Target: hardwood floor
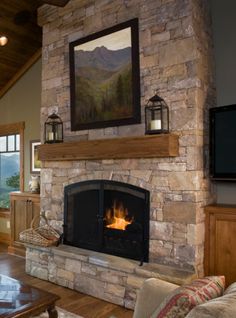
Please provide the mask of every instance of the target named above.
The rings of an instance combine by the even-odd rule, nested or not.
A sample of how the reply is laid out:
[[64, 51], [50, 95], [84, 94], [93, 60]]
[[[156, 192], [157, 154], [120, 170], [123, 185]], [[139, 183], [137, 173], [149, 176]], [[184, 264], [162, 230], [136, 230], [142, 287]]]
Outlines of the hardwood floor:
[[56, 285], [52, 283], [35, 278], [26, 274], [25, 271], [25, 263], [23, 258], [7, 254], [7, 246], [0, 243], [0, 273], [20, 280], [26, 283], [59, 295], [61, 299], [57, 301], [56, 305], [66, 310], [80, 315], [85, 318], [109, 318], [110, 316], [114, 316], [117, 318], [131, 318], [133, 314], [133, 311], [124, 308], [101, 300], [63, 287]]

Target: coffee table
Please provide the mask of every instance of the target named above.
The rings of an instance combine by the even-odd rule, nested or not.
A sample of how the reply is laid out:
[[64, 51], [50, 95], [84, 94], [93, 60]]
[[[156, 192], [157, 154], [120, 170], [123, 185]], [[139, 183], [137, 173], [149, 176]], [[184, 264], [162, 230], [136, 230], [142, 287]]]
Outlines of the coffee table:
[[26, 284], [19, 281], [3, 275], [0, 275], [0, 317], [8, 318], [12, 317], [19, 318], [26, 318], [38, 315], [47, 310], [50, 318], [57, 318], [58, 316], [57, 312], [55, 308], [55, 303], [60, 297], [56, 295]]

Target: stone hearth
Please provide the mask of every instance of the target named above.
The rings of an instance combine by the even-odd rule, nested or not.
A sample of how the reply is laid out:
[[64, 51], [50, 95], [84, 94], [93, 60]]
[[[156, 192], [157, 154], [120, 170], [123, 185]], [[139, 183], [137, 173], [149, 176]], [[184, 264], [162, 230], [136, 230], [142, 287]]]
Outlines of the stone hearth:
[[146, 278], [154, 277], [178, 284], [188, 283], [196, 277], [195, 274], [175, 268], [158, 264], [150, 264], [146, 263], [141, 267], [139, 262], [118, 257], [77, 248], [63, 245], [57, 247], [45, 248], [28, 245], [26, 257], [26, 272], [37, 277], [99, 298], [128, 308], [133, 309], [136, 301], [137, 291]]
[[[71, 0], [63, 9], [47, 5], [42, 6], [39, 11], [39, 23], [43, 26], [42, 83], [42, 98], [41, 119], [43, 140], [43, 124], [50, 113], [55, 110], [63, 118], [65, 142], [71, 141], [103, 139], [144, 135], [144, 105], [157, 89], [170, 107], [170, 132], [179, 136], [179, 155], [175, 157], [122, 159], [107, 158], [86, 160], [44, 160], [41, 172], [41, 210], [46, 216], [52, 226], [62, 232], [63, 217], [64, 187], [70, 184], [88, 180], [101, 179], [125, 182], [150, 191], [150, 224], [149, 263], [140, 268], [134, 261], [124, 260], [128, 264], [133, 263], [131, 271], [114, 266], [109, 256], [94, 256], [86, 251], [64, 250], [64, 246], [58, 248], [42, 249], [30, 246], [27, 249], [26, 263], [28, 273], [93, 295], [131, 308], [135, 301], [136, 291], [145, 277], [157, 276], [165, 271], [170, 273], [171, 278], [163, 274], [164, 279], [175, 281], [179, 271], [187, 272], [187, 277], [203, 275], [204, 240], [204, 218], [203, 207], [213, 199], [206, 167], [208, 155], [204, 148], [207, 138], [207, 110], [214, 102], [215, 96], [212, 67], [212, 46], [208, 0], [85, 0]], [[70, 122], [69, 42], [128, 20], [138, 17], [139, 23], [141, 106], [142, 120], [140, 124], [72, 132]], [[90, 282], [85, 290], [85, 280]], [[112, 292], [117, 296], [111, 297]]]

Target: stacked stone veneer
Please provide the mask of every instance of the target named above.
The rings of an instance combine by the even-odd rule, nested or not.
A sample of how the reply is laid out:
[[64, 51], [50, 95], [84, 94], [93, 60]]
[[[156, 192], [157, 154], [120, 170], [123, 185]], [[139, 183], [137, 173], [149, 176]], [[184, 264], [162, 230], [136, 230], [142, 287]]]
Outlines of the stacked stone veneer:
[[[206, 167], [207, 155], [204, 149], [204, 141], [207, 135], [206, 122], [206, 112], [209, 106], [214, 103], [214, 91], [212, 65], [212, 46], [208, 2], [206, 0], [72, 0], [63, 8], [44, 5], [39, 11], [39, 23], [43, 26], [42, 83], [42, 97], [41, 120], [42, 127], [48, 115], [55, 109], [64, 121], [65, 140], [72, 140], [106, 138], [113, 138], [120, 136], [144, 135], [144, 104], [158, 89], [160, 94], [166, 101], [170, 109], [170, 127], [172, 132], [179, 135], [179, 156], [175, 158], [108, 160], [72, 161], [44, 162], [41, 174], [41, 209], [53, 226], [62, 232], [63, 216], [63, 190], [66, 185], [84, 180], [107, 179], [125, 182], [148, 189], [151, 193], [150, 212], [150, 263], [167, 265], [193, 272], [199, 275], [203, 275], [204, 217], [203, 208], [212, 198]], [[75, 40], [135, 17], [139, 18], [140, 72], [142, 124], [71, 132], [70, 127], [69, 51], [68, 43]], [[41, 265], [31, 248], [27, 256], [27, 271], [34, 275]], [[83, 278], [93, 269], [92, 265], [87, 264]], [[54, 275], [63, 275], [63, 269], [59, 270]], [[95, 281], [100, 286], [99, 274]], [[55, 279], [60, 284], [60, 279]]]
[[129, 308], [134, 308], [137, 292], [144, 280], [150, 277], [154, 277], [179, 284], [190, 282], [195, 276], [194, 274], [170, 267], [156, 264], [145, 264], [140, 267], [138, 262], [99, 253], [62, 245], [58, 247], [47, 248], [31, 246], [27, 246], [27, 254], [26, 271], [32, 275], [72, 289], [74, 289]]

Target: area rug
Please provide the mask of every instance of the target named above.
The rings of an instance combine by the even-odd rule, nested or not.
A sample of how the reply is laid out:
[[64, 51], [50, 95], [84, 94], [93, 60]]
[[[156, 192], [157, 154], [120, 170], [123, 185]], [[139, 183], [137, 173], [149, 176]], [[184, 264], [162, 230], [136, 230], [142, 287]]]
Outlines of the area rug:
[[[58, 318], [83, 318], [83, 317], [72, 313], [65, 310], [59, 307], [56, 307], [56, 309], [58, 313]], [[33, 318], [48, 318], [48, 313], [46, 312], [42, 313], [41, 315], [32, 317]]]

